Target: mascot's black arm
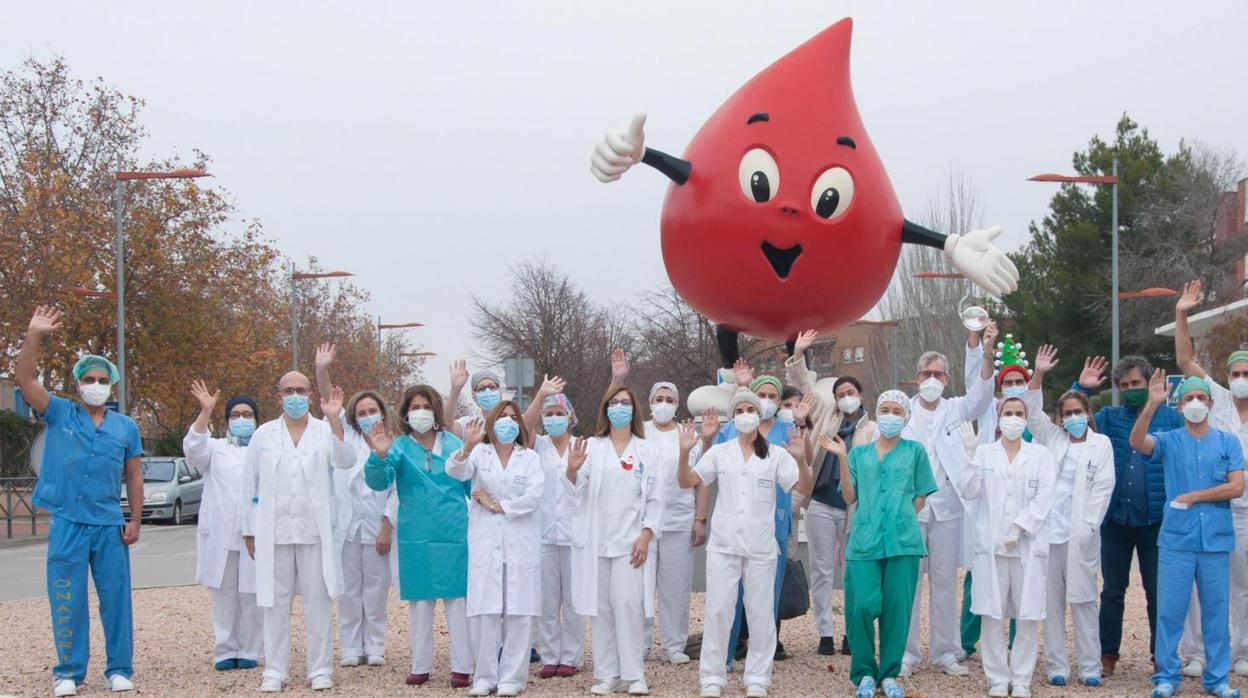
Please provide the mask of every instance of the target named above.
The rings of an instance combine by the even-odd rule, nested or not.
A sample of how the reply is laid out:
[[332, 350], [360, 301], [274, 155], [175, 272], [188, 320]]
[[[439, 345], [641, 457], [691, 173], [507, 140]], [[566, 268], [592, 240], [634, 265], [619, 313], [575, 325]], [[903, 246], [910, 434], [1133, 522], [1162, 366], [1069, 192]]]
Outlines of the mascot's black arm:
[[646, 148], [641, 162], [650, 166], [669, 178], [678, 185], [683, 185], [689, 178], [692, 167], [690, 162], [667, 154], [652, 148]]
[[901, 240], [903, 244], [916, 244], [943, 250], [947, 236], [919, 225], [908, 220], [904, 220], [902, 228], [902, 236]]

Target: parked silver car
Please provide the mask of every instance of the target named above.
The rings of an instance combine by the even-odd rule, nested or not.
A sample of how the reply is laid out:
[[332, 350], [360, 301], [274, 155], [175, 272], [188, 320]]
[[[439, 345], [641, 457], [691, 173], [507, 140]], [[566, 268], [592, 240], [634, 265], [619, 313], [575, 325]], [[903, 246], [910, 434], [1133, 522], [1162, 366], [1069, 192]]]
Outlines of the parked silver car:
[[[161, 520], [177, 525], [183, 523], [193, 516], [198, 516], [203, 490], [203, 475], [196, 469], [189, 467], [186, 459], [181, 457], [146, 457], [141, 459], [144, 479], [144, 500], [141, 511], [142, 522]], [[130, 515], [130, 509], [124, 485], [121, 495], [121, 510], [128, 521]]]

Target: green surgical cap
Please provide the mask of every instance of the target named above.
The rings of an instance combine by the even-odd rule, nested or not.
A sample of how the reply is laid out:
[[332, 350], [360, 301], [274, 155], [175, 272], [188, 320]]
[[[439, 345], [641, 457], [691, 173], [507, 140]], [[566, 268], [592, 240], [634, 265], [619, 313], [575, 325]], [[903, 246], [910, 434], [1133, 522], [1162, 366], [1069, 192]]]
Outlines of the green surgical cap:
[[1188, 376], [1180, 384], [1176, 392], [1176, 397], [1180, 400], [1189, 392], [1193, 390], [1199, 390], [1204, 392], [1207, 396], [1211, 396], [1211, 388], [1206, 380], [1197, 376]]
[[73, 373], [76, 380], [80, 380], [85, 373], [92, 370], [102, 370], [106, 372], [109, 378], [110, 384], [116, 384], [119, 380], [119, 372], [116, 366], [112, 362], [101, 356], [88, 354], [81, 357], [76, 363], [73, 368]]
[[1227, 361], [1227, 365], [1228, 371], [1235, 363], [1248, 363], [1248, 350], [1239, 350], [1230, 354]]
[[778, 378], [769, 375], [765, 375], [756, 378], [751, 383], [749, 387], [751, 391], [756, 392], [762, 385], [771, 384], [775, 387], [778, 393], [783, 393], [783, 387]]

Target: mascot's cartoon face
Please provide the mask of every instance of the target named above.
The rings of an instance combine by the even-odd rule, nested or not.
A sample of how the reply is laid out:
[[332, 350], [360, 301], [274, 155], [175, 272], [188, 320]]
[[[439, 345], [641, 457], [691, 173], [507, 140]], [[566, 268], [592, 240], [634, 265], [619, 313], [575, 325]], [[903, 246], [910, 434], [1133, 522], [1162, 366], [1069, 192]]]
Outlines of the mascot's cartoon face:
[[663, 260], [675, 288], [695, 309], [728, 328], [774, 339], [789, 339], [804, 329], [833, 330], [858, 319], [872, 307], [890, 281], [900, 251], [903, 215], [884, 167], [862, 124], [851, 90], [849, 67], [852, 21], [847, 18], [829, 27], [758, 74], [730, 97], [700, 129], [682, 156], [694, 166], [686, 184], [669, 186], [661, 218]]

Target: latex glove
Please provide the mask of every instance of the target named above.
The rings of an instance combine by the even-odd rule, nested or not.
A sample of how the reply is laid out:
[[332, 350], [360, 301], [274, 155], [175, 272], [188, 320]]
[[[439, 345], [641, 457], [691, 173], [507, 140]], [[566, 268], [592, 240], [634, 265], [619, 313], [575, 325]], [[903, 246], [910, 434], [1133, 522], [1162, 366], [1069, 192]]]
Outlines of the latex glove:
[[998, 298], [1017, 290], [1019, 275], [1014, 264], [992, 241], [1001, 234], [1002, 229], [999, 225], [985, 230], [975, 230], [964, 235], [952, 234], [947, 237], [944, 246], [945, 255], [955, 267], [974, 283]]
[[644, 126], [647, 114], [639, 113], [634, 115], [627, 131], [612, 130], [607, 132], [602, 140], [596, 144], [591, 155], [591, 173], [603, 183], [618, 180], [623, 173], [642, 160], [645, 152]]

